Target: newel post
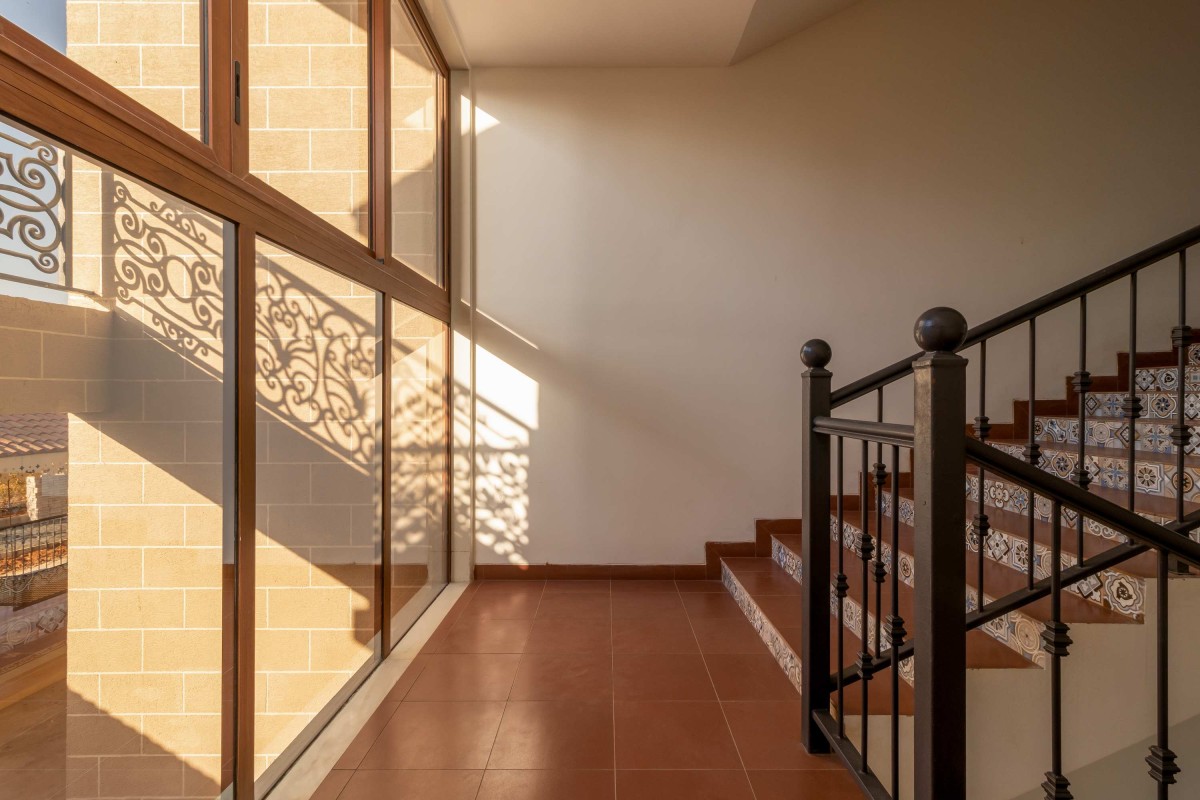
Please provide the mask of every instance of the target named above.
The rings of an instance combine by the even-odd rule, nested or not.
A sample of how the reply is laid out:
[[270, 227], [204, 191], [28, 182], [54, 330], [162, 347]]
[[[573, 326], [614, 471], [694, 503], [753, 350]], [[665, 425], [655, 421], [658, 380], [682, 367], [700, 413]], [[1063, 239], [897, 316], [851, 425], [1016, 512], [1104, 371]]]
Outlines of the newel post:
[[831, 372], [825, 369], [832, 356], [830, 345], [815, 338], [804, 345], [801, 352], [802, 361], [807, 368], [803, 375], [802, 420], [802, 510], [803, 528], [802, 551], [802, 594], [804, 626], [801, 659], [802, 739], [808, 753], [829, 753], [830, 746], [814, 718], [814, 712], [829, 712], [830, 701], [830, 436], [813, 431], [813, 419], [831, 414]]
[[964, 553], [965, 507], [965, 398], [966, 360], [953, 352], [964, 342], [968, 324], [959, 311], [934, 307], [917, 320], [913, 335], [925, 354], [913, 363], [915, 382], [914, 426], [915, 572], [915, 633], [914, 784], [916, 800], [942, 800], [966, 797], [966, 644], [965, 613], [966, 561]]

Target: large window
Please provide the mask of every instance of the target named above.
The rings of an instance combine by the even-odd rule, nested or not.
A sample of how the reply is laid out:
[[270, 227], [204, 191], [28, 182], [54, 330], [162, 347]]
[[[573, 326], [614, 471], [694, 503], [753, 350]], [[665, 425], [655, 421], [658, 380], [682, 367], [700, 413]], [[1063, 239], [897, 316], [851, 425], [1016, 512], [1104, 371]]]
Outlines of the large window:
[[392, 0], [390, 69], [392, 78], [391, 102], [392, 170], [391, 181], [392, 255], [434, 282], [442, 282], [442, 248], [439, 238], [439, 180], [441, 173], [439, 138], [443, 79], [422, 43], [417, 31], [400, 1]]
[[123, 93], [197, 138], [206, 138], [204, 110], [203, 41], [205, 4], [200, 0], [0, 0], [0, 14], [22, 27]]
[[249, 103], [251, 170], [269, 184], [357, 240], [367, 244], [370, 233], [370, 210], [368, 105], [370, 76], [369, 47], [369, 13], [367, 0], [296, 0], [286, 3], [250, 0]]
[[224, 621], [232, 608], [235, 555], [229, 486], [233, 467], [228, 298], [231, 285], [231, 224], [6, 120], [0, 124], [0, 162], [11, 166], [0, 181], [0, 211], [10, 226], [0, 233], [0, 531], [0, 770], [8, 797], [93, 797], [99, 786], [125, 797], [217, 797], [229, 783], [229, 741], [233, 628]]
[[267, 792], [358, 684], [380, 661], [447, 582], [447, 352], [450, 297], [444, 286], [446, 65], [414, 0], [0, 0], [0, 14], [34, 36], [0, 26], [0, 108], [19, 111], [21, 119], [0, 119], [0, 528], [0, 767], [7, 793], [18, 797], [253, 798]]

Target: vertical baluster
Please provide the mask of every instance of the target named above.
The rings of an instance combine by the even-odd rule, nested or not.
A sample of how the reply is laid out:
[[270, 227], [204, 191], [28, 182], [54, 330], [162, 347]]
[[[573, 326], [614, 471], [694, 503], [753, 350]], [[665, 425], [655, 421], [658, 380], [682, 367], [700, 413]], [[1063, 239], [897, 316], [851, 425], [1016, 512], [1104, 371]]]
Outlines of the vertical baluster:
[[891, 799], [900, 800], [899, 777], [899, 725], [900, 713], [899, 700], [900, 664], [899, 651], [906, 635], [903, 618], [899, 615], [899, 574], [898, 567], [899, 539], [899, 490], [897, 477], [899, 473], [899, 447], [893, 444], [891, 461], [893, 478], [891, 488], [892, 520], [890, 564], [891, 582], [890, 614], [888, 618], [889, 641], [891, 652]]
[[[880, 657], [882, 650], [882, 606], [883, 586], [887, 573], [882, 546], [883, 504], [883, 488], [887, 479], [887, 472], [883, 460], [883, 443], [876, 443], [876, 460], [873, 473], [875, 492], [876, 534], [875, 541], [875, 560], [873, 568], [875, 584], [875, 656]], [[877, 389], [877, 422], [883, 422], [883, 388]]]
[[1185, 409], [1187, 353], [1191, 338], [1191, 330], [1186, 323], [1186, 250], [1179, 252], [1178, 269], [1178, 326], [1172, 330], [1172, 341], [1177, 350], [1177, 419], [1171, 434], [1172, 442], [1176, 448], [1176, 518], [1181, 521], [1184, 516], [1184, 498], [1185, 454], [1190, 438], [1190, 432], [1186, 422]]
[[[1086, 396], [1091, 384], [1090, 374], [1087, 370], [1087, 296], [1083, 295], [1080, 299], [1079, 338], [1079, 369], [1074, 375], [1072, 384], [1078, 400], [1078, 461], [1072, 476], [1077, 485], [1086, 490], [1091, 482], [1090, 472], [1087, 467], [1086, 444], [1087, 439]], [[1078, 563], [1082, 564], [1085, 559], [1085, 523], [1083, 515], [1079, 514], [1077, 518], [1077, 547]]]
[[[978, 607], [983, 605], [986, 546], [990, 529], [989, 518], [986, 512], [984, 485], [987, 472], [980, 466], [978, 472], [979, 490], [978, 495], [977, 512], [974, 518], [974, 528], [978, 546], [977, 581]], [[979, 412], [975, 420], [975, 432], [979, 441], [986, 442], [991, 428], [986, 411], [986, 388], [987, 340], [980, 342], [979, 403]]]
[[1123, 406], [1124, 415], [1127, 422], [1128, 440], [1127, 472], [1128, 508], [1134, 511], [1136, 503], [1136, 422], [1141, 414], [1141, 402], [1138, 396], [1136, 383], [1137, 367], [1137, 346], [1138, 276], [1136, 271], [1130, 275], [1129, 342], [1128, 371], [1128, 394]]
[[845, 710], [844, 679], [842, 675], [845, 666], [844, 659], [844, 609], [849, 587], [847, 575], [845, 571], [843, 538], [845, 526], [844, 473], [843, 457], [844, 453], [844, 439], [840, 435], [837, 439], [836, 453], [837, 517], [837, 535], [835, 545], [837, 549], [837, 573], [835, 577], [835, 588], [837, 599], [837, 617], [836, 640], [838, 669], [837, 677], [838, 737], [845, 739]]
[[[1024, 454], [1030, 464], [1036, 467], [1040, 461], [1040, 447], [1035, 438], [1036, 382], [1036, 319], [1030, 319], [1029, 326], [1028, 347], [1029, 351], [1028, 360], [1029, 365], [1028, 376], [1028, 409], [1027, 416], [1028, 436]], [[1036, 551], [1035, 546], [1035, 504], [1036, 496], [1031, 489], [1027, 491], [1029, 500], [1027, 537], [1028, 549], [1028, 586], [1031, 590], [1035, 582]]]
[[1046, 780], [1042, 785], [1047, 800], [1070, 800], [1073, 796], [1069, 790], [1069, 782], [1063, 774], [1062, 761], [1062, 704], [1061, 659], [1067, 656], [1071, 642], [1068, 626], [1062, 622], [1061, 603], [1061, 527], [1062, 507], [1056, 500], [1052, 505], [1051, 540], [1051, 618], [1046, 624], [1041, 635], [1044, 651], [1050, 655], [1051, 699], [1051, 771], [1046, 773]]
[[861, 681], [861, 737], [860, 748], [861, 762], [860, 769], [865, 774], [869, 772], [868, 759], [868, 718], [870, 670], [872, 663], [869, 644], [870, 575], [869, 575], [873, 544], [869, 528], [869, 505], [867, 498], [869, 487], [868, 459], [869, 453], [869, 444], [863, 440], [861, 450], [860, 528], [859, 546], [860, 550], [862, 590], [860, 631], [861, 638], [858, 665]]
[[1037, 560], [1035, 534], [1035, 527], [1036, 523], [1035, 510], [1037, 496], [1031, 488], [1026, 489], [1029, 507], [1027, 538], [1027, 544], [1028, 552], [1027, 587], [1032, 590], [1036, 581], [1036, 564]]
[[1181, 771], [1176, 762], [1176, 756], [1169, 747], [1169, 665], [1168, 582], [1170, 567], [1170, 558], [1161, 550], [1158, 554], [1157, 577], [1158, 587], [1157, 591], [1156, 658], [1157, 705], [1156, 712], [1156, 743], [1151, 748], [1146, 761], [1150, 767], [1150, 774], [1158, 784], [1157, 797], [1161, 800], [1168, 800], [1170, 785], [1175, 783], [1175, 775]]

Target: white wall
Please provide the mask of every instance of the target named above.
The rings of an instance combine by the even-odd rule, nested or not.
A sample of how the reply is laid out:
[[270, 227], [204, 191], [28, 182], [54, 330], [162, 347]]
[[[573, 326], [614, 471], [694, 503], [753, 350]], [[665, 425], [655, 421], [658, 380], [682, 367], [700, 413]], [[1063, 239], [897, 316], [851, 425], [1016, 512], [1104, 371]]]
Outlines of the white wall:
[[[880, 2], [866, 1], [731, 69], [475, 70], [474, 308], [477, 454], [475, 519], [478, 563], [698, 563], [706, 540], [749, 538], [755, 518], [799, 516], [798, 347], [813, 335], [831, 341], [836, 386], [913, 352], [911, 325], [921, 311], [939, 303], [959, 307], [974, 324], [1200, 222], [1200, 40], [1182, 34], [1200, 27], [1200, 5], [1186, 0], [1145, 4], [1119, 0]], [[1044, 397], [1061, 393], [1061, 376], [1074, 369], [1074, 309], [1042, 325]], [[1127, 336], [1124, 313], [1093, 326], [1093, 373], [1109, 373]], [[1024, 366], [995, 346], [993, 418], [1008, 418], [998, 401], [1022, 394]], [[1142, 328], [1163, 348], [1174, 318], [1148, 298]], [[888, 400], [897, 421], [912, 403], [907, 385]], [[1024, 333], [1010, 334], [1012, 354], [1024, 353]], [[1060, 364], [1047, 356], [1055, 341], [1065, 342]], [[1005, 361], [1014, 373], [1006, 384], [999, 373]]]

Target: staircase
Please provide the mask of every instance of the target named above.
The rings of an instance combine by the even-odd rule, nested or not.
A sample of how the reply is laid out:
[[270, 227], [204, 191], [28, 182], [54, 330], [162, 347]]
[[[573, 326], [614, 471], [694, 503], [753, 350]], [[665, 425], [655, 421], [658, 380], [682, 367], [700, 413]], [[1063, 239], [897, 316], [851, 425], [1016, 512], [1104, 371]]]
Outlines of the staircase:
[[[1200, 745], [1200, 694], [1191, 675], [1200, 663], [1200, 582], [1194, 579], [1200, 511], [1200, 351], [1186, 323], [1186, 249], [1200, 239], [1194, 229], [972, 330], [950, 309], [935, 309], [918, 320], [917, 337], [927, 352], [829, 393], [830, 347], [817, 339], [806, 345], [806, 488], [824, 489], [830, 500], [806, 499], [804, 532], [773, 534], [770, 557], [722, 559], [722, 580], [799, 692], [812, 692], [809, 749], [833, 748], [856, 773], [864, 796], [882, 798], [1135, 798], [1200, 797], [1200, 748], [1179, 775], [1169, 740], [1173, 729]], [[1095, 290], [1124, 278], [1130, 280], [1130, 341], [1113, 374], [1094, 376], [1087, 371], [1087, 300]], [[1036, 384], [1036, 321], [1050, 311], [1075, 301], [1080, 305], [1079, 369], [1056, 388], [1062, 399], [1044, 399]], [[987, 343], [1017, 326], [1029, 326], [1028, 394], [1012, 402], [1010, 423], [992, 423], [986, 413]], [[1175, 346], [1159, 352], [1138, 351], [1138, 280], [1139, 271], [1177, 262], [1178, 324], [1154, 308]], [[927, 379], [917, 378], [913, 427], [883, 422], [882, 392], [922, 362]], [[957, 667], [922, 652], [938, 639], [920, 626], [937, 618], [954, 654], [959, 640], [966, 660]], [[834, 419], [834, 406], [875, 393], [879, 399], [873, 421]], [[978, 369], [979, 402], [965, 407], [965, 361], [951, 352], [967, 352]], [[952, 625], [929, 599], [961, 596], [962, 613]], [[815, 573], [829, 588], [805, 592], [805, 573]], [[828, 569], [807, 569], [806, 558], [828, 552]], [[829, 681], [808, 663], [828, 652]], [[923, 686], [917, 675], [921, 659], [933, 675]], [[828, 642], [809, 632], [827, 624]], [[954, 464], [967, 464], [954, 488]]]

